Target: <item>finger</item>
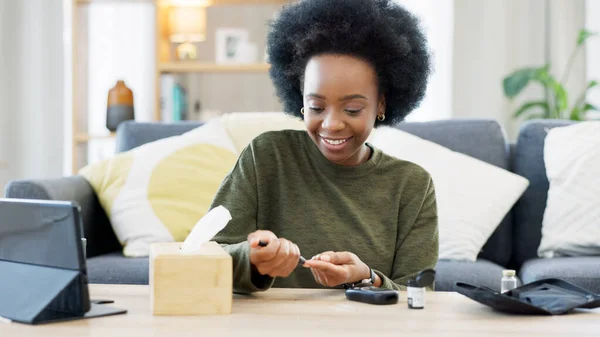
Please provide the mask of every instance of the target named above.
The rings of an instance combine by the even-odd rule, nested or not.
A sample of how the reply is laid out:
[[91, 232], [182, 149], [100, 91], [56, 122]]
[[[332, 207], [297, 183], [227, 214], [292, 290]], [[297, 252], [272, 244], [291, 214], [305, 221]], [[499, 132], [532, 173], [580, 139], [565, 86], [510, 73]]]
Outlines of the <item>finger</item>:
[[312, 262], [316, 261], [317, 256], [313, 256], [312, 259], [308, 260], [307, 259], [305, 263], [303, 266], [310, 269], [313, 276], [315, 280], [318, 284], [325, 285], [324, 282], [322, 275], [318, 268], [311, 268], [309, 262], [308, 264], [309, 261]]
[[337, 285], [338, 280], [342, 279], [343, 273], [343, 268], [326, 262], [322, 263], [323, 268], [314, 268], [319, 273], [321, 278], [326, 286], [333, 286]]
[[336, 254], [332, 251], [328, 251], [321, 253], [316, 256], [315, 259], [318, 260], [324, 261], [326, 262], [330, 262], [330, 256], [334, 254]]
[[315, 270], [316, 275], [317, 273], [317, 277], [318, 279], [320, 284], [324, 286], [327, 286], [323, 273], [317, 270]]
[[283, 239], [278, 239], [279, 243], [279, 248], [274, 259], [264, 263], [264, 269], [272, 276], [287, 276], [286, 272], [290, 254], [291, 248], [291, 244], [289, 240]]
[[281, 241], [277, 238], [273, 239], [270, 239], [269, 243], [266, 247], [262, 247], [252, 248], [255, 261], [259, 263], [270, 261], [276, 258], [281, 245]]
[[322, 280], [321, 282], [320, 276], [317, 270], [313, 269], [311, 269], [311, 271], [315, 280], [318, 284], [322, 284]]
[[277, 237], [273, 232], [265, 230], [258, 230], [249, 234], [247, 239], [250, 244], [250, 247], [255, 248], [259, 246], [259, 241], [262, 241], [268, 244], [270, 242], [276, 239], [277, 239]]
[[300, 251], [299, 247], [295, 244], [292, 244], [292, 252], [294, 259], [295, 257], [296, 263], [294, 267], [294, 268], [297, 267], [300, 261], [301, 254]]
[[[293, 250], [295, 262], [294, 269], [300, 264], [301, 254], [299, 247], [295, 244], [293, 244], [294, 252]], [[301, 260], [304, 261], [304, 259]]]
[[294, 258], [292, 253], [286, 260], [284, 264], [280, 267], [281, 269], [282, 277], [286, 277], [290, 275], [295, 269], [297, 265], [297, 260], [295, 259]]
[[337, 266], [329, 262], [326, 262], [318, 260], [307, 260], [305, 264], [305, 266], [318, 271], [323, 272], [333, 272]]
[[329, 286], [328, 277], [326, 273], [322, 272], [320, 272], [321, 275], [320, 276], [324, 283], [323, 283], [325, 286]]
[[335, 270], [335, 272], [317, 271], [320, 275], [321, 279], [323, 280], [325, 285], [331, 287], [336, 286], [340, 284], [345, 283], [346, 278], [346, 274], [343, 269], [339, 269], [341, 270]]
[[[339, 265], [350, 264], [354, 264], [353, 254], [348, 252], [331, 252], [326, 255], [321, 257], [321, 260], [329, 262], [333, 264]], [[327, 257], [327, 259], [323, 258]]]
[[287, 259], [288, 263], [286, 265], [284, 269], [285, 276], [287, 276], [293, 272], [297, 267], [299, 262], [300, 252], [298, 246], [290, 242], [290, 251], [289, 255]]

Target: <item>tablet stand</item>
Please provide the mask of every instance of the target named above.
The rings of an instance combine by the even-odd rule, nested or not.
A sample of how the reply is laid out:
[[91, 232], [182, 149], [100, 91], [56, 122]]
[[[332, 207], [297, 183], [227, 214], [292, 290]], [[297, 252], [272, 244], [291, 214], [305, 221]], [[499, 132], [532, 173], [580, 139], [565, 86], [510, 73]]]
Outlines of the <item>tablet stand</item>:
[[0, 260], [0, 316], [14, 321], [29, 324], [38, 324], [96, 317], [126, 313], [127, 311], [102, 304], [90, 303], [87, 285], [86, 275], [77, 270], [59, 268]]

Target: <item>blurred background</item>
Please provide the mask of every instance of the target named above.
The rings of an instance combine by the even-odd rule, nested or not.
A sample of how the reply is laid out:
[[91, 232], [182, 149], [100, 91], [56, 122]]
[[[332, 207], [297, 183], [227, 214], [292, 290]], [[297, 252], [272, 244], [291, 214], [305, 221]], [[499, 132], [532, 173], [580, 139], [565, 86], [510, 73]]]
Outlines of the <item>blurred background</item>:
[[[167, 122], [208, 119], [227, 112], [282, 111], [268, 76], [268, 61], [265, 57], [265, 38], [269, 22], [289, 0], [0, 0], [0, 189], [10, 180], [23, 178], [40, 179], [72, 174], [85, 165], [111, 156], [114, 151], [114, 131], [119, 122], [130, 119]], [[424, 102], [407, 120], [412, 121], [469, 118], [495, 119], [503, 126], [508, 138], [513, 141], [522, 123], [532, 118], [593, 119], [598, 117], [596, 107], [600, 107], [600, 90], [595, 86], [600, 78], [600, 30], [600, 0], [397, 0], [421, 18], [430, 42], [435, 67]]]

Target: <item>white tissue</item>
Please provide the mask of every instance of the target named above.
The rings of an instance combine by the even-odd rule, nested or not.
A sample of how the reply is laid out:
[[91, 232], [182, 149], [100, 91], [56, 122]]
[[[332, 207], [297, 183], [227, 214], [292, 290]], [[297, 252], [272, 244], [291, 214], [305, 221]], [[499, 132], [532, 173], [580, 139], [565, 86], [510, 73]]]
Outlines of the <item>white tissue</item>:
[[224, 206], [219, 206], [211, 210], [198, 221], [190, 233], [185, 240], [180, 248], [180, 252], [186, 254], [194, 253], [198, 252], [203, 244], [209, 241], [226, 226], [231, 219], [230, 213]]

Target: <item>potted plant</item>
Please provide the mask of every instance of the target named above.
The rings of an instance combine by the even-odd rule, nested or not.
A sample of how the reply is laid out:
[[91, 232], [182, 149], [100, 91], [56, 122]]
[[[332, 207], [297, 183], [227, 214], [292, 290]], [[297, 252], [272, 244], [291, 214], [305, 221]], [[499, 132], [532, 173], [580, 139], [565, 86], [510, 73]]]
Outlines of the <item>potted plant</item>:
[[539, 100], [528, 101], [523, 103], [514, 113], [514, 119], [525, 115], [527, 119], [567, 119], [579, 121], [585, 120], [588, 112], [593, 110], [600, 111], [597, 107], [589, 103], [586, 99], [587, 92], [594, 87], [598, 86], [599, 82], [595, 80], [590, 81], [571, 106], [569, 106], [569, 96], [563, 85], [568, 78], [574, 60], [588, 38], [599, 34], [593, 33], [584, 29], [579, 32], [575, 48], [571, 54], [565, 70], [559, 81], [549, 72], [549, 64], [539, 67], [528, 67], [517, 70], [507, 76], [503, 80], [503, 87], [505, 96], [512, 100], [525, 88], [531, 83], [538, 83], [542, 85], [545, 91], [545, 97]]

